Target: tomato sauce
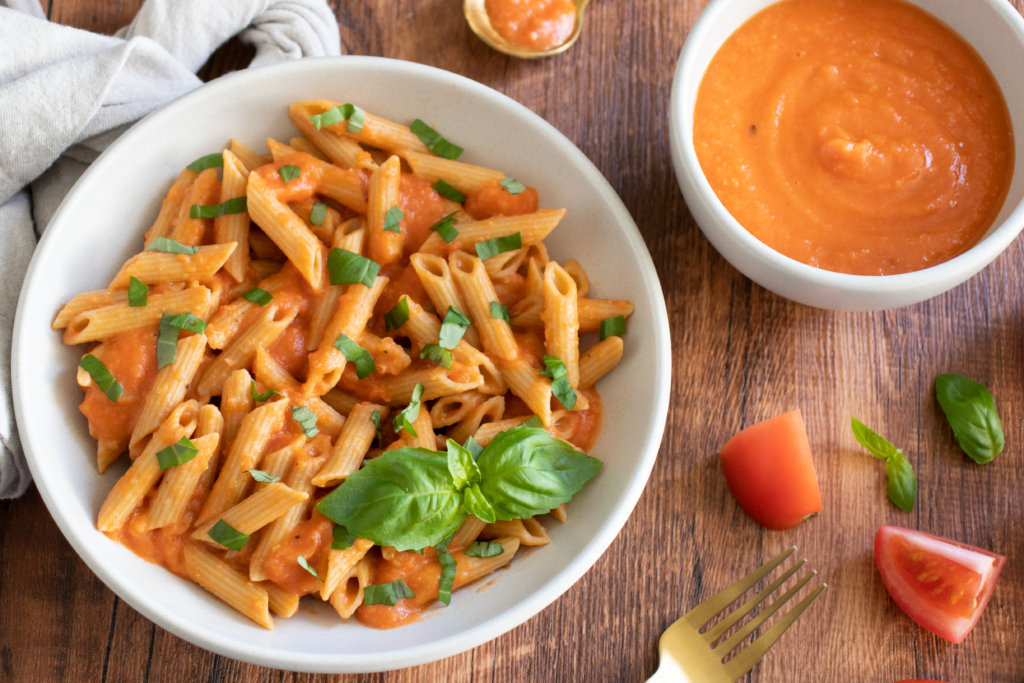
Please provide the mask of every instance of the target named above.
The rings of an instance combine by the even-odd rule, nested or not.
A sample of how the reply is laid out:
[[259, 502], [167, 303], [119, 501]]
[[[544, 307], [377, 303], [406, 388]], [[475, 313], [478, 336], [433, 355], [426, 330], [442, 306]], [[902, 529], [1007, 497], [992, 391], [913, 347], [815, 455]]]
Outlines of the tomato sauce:
[[486, 0], [485, 7], [492, 26], [501, 36], [514, 45], [538, 51], [546, 51], [562, 45], [571, 37], [575, 27], [576, 17], [575, 7], [572, 0]]
[[441, 197], [428, 181], [412, 174], [401, 173], [399, 207], [405, 216], [399, 224], [404, 236], [404, 254], [407, 256], [417, 251], [430, 234], [429, 228], [434, 225], [446, 215], [445, 207]]
[[90, 435], [99, 440], [114, 440], [127, 444], [145, 397], [152, 386], [156, 373], [156, 344], [158, 333], [157, 325], [123, 332], [107, 343], [101, 360], [125, 390], [115, 404], [93, 381], [86, 390], [84, 399], [79, 408], [89, 421]]
[[[275, 162], [258, 168], [253, 171], [261, 176], [265, 180], [268, 190], [280, 201], [287, 204], [302, 201], [313, 196], [320, 183], [323, 171], [319, 161], [314, 157], [305, 153], [298, 152], [284, 156]], [[288, 165], [298, 167], [301, 175], [286, 184], [280, 173], [280, 169]]]
[[476, 220], [483, 220], [499, 215], [509, 216], [520, 215], [537, 212], [539, 204], [539, 196], [536, 188], [526, 188], [522, 193], [514, 195], [497, 183], [493, 183], [468, 196], [464, 205], [468, 213]]
[[314, 509], [311, 519], [300, 522], [294, 529], [291, 535], [276, 547], [265, 559], [263, 568], [268, 578], [285, 591], [300, 596], [318, 592], [320, 588], [318, 580], [298, 563], [297, 558], [302, 555], [311, 566], [315, 567], [322, 577], [327, 575], [327, 558], [333, 538], [333, 523]]
[[433, 547], [426, 547], [422, 555], [411, 552], [389, 552], [390, 560], [386, 560], [382, 557], [375, 557], [374, 568], [370, 585], [386, 584], [401, 579], [411, 588], [416, 597], [399, 600], [394, 606], [379, 605], [361, 606], [356, 611], [356, 618], [366, 626], [379, 629], [388, 629], [397, 627], [413, 621], [438, 595], [439, 590], [441, 567]]
[[741, 225], [766, 245], [805, 264], [837, 272], [865, 275], [884, 275], [916, 271], [947, 261], [975, 245], [995, 220], [1007, 194], [1014, 164], [1012, 124], [1000, 88], [979, 55], [958, 35], [924, 11], [899, 0], [784, 0], [756, 14], [727, 39], [711, 62], [699, 87], [694, 114], [694, 146], [703, 172], [720, 200]]

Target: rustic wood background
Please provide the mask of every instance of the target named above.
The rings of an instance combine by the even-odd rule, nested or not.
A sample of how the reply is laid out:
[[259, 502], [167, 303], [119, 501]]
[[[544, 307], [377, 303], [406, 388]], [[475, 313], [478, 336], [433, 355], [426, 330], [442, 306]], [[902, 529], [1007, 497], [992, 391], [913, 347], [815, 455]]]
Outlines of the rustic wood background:
[[[71, 550], [33, 488], [21, 500], [0, 502], [0, 681], [311, 681], [408, 682], [641, 681], [656, 669], [658, 636], [677, 616], [793, 543], [831, 586], [748, 677], [751, 682], [891, 682], [906, 678], [1019, 683], [1024, 677], [1024, 464], [1021, 459], [1024, 436], [1024, 250], [1019, 239], [990, 267], [961, 287], [921, 305], [875, 314], [830, 313], [794, 304], [753, 284], [724, 261], [704, 238], [686, 209], [671, 167], [666, 118], [670, 84], [678, 52], [706, 0], [595, 1], [587, 13], [584, 36], [566, 55], [530, 64], [491, 52], [469, 32], [458, 0], [334, 0], [345, 52], [423, 62], [476, 79], [525, 104], [559, 128], [598, 166], [622, 197], [647, 241], [664, 286], [674, 340], [674, 394], [660, 459], [635, 512], [605, 556], [564, 596], [527, 623], [486, 645], [431, 665], [383, 674], [335, 677], [290, 673], [250, 666], [200, 649], [156, 627], [109, 591]], [[882, 523], [913, 527], [1002, 552], [1010, 561], [985, 616], [964, 644], [952, 645], [915, 626], [887, 596], [871, 557], [873, 534]], [[804, 411], [825, 503], [823, 515], [789, 532], [766, 532], [740, 512], [726, 488], [715, 452], [740, 428], [795, 407]], [[976, 467], [958, 449], [934, 397], [934, 377], [944, 371], [969, 375], [991, 387], [1006, 431], [1007, 448], [995, 463]], [[855, 415], [906, 450], [919, 477], [919, 505], [908, 515], [887, 502], [883, 466], [857, 447], [847, 425]], [[41, 0], [52, 21], [109, 34], [132, 19], [142, 0]], [[246, 65], [253, 51], [232, 40], [201, 71], [207, 79]]]

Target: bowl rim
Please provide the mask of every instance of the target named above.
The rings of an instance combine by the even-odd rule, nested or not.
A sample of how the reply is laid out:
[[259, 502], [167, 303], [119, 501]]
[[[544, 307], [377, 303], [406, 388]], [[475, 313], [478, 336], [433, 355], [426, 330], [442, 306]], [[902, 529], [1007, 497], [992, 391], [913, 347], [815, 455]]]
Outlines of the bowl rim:
[[[617, 193], [592, 162], [568, 138], [530, 109], [492, 88], [452, 72], [417, 63], [379, 57], [343, 56], [303, 59], [235, 72], [214, 80], [157, 109], [133, 125], [96, 159], [64, 198], [37, 246], [24, 279], [14, 323], [12, 353], [12, 378], [15, 415], [29, 467], [45, 505], [76, 553], [113, 592], [150, 620], [187, 641], [221, 655], [266, 667], [321, 673], [347, 673], [391, 670], [424, 664], [460, 653], [489, 641], [522, 624], [556, 600], [591, 568], [616, 538], [638, 502], [653, 469], [664, 434], [671, 389], [671, 343], [666, 306], [660, 280], [643, 237]], [[317, 655], [257, 646], [203, 627], [200, 622], [162, 607], [160, 600], [130, 582], [122, 582], [106, 568], [107, 560], [87, 540], [79, 537], [78, 529], [94, 529], [94, 520], [74, 520], [64, 513], [56, 491], [51, 488], [32, 441], [28, 407], [22, 403], [21, 366], [31, 357], [23, 308], [30, 290], [43, 285], [38, 270], [58, 241], [56, 226], [69, 225], [68, 208], [85, 190], [88, 181], [102, 169], [102, 160], [142, 141], [164, 121], [187, 109], [193, 101], [224, 91], [257, 84], [269, 74], [336, 69], [366, 67], [443, 79], [467, 93], [510, 108], [524, 118], [527, 126], [548, 133], [582, 173], [584, 180], [606, 197], [612, 208], [612, 217], [638, 256], [644, 294], [650, 303], [655, 333], [656, 363], [666, 369], [652, 389], [655, 397], [654, 414], [631, 481], [591, 541], [559, 572], [537, 590], [510, 609], [497, 613], [474, 629], [462, 630], [440, 640], [375, 654], [321, 652]]]
[[[669, 110], [670, 144], [674, 166], [682, 184], [685, 180], [697, 194], [696, 199], [714, 214], [716, 221], [707, 229], [723, 232], [749, 256], [766, 264], [775, 271], [806, 284], [866, 294], [880, 294], [900, 290], [923, 289], [932, 284], [947, 281], [954, 283], [942, 289], [944, 291], [964, 281], [962, 274], [969, 273], [968, 278], [980, 271], [1002, 253], [1024, 228], [1024, 197], [1007, 217], [976, 244], [963, 253], [947, 261], [921, 270], [891, 275], [860, 275], [841, 273], [813, 267], [777, 252], [756, 238], [735, 219], [717, 196], [704, 174], [696, 155], [692, 137], [693, 110], [685, 108], [684, 93], [694, 79], [699, 83], [707, 69], [695, 74], [697, 55], [715, 24], [726, 16], [735, 0], [712, 0], [701, 13], [687, 36], [677, 62], [671, 90]], [[985, 0], [1013, 32], [1024, 48], [1024, 19], [1009, 2]], [[1014, 174], [1024, 173], [1024, 159], [1015, 159]], [[974, 45], [951, 29], [974, 49]], [[764, 7], [783, 1], [773, 0]]]

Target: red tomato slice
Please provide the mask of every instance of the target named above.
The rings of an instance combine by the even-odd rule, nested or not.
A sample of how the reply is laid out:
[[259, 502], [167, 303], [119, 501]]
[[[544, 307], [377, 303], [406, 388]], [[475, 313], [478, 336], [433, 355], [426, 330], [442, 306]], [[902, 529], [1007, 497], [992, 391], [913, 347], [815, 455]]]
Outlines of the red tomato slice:
[[886, 588], [897, 605], [916, 623], [938, 636], [955, 643], [960, 643], [974, 627], [988, 603], [1007, 558], [989, 551], [915, 530], [883, 525], [877, 533], [874, 546], [874, 557]]
[[800, 411], [795, 410], [748, 427], [729, 440], [720, 451], [722, 465], [729, 488], [740, 506], [754, 521], [770, 529], [785, 530], [798, 524], [808, 516], [822, 510], [822, 502], [805, 428]]

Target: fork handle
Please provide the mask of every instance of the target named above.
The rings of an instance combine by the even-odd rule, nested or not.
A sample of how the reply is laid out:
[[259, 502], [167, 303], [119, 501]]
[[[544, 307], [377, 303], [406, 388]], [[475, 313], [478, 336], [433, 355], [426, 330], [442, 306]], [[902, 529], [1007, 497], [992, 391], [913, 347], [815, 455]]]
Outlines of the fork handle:
[[690, 679], [685, 676], [671, 657], [662, 657], [657, 670], [647, 681], [647, 683], [691, 683]]

